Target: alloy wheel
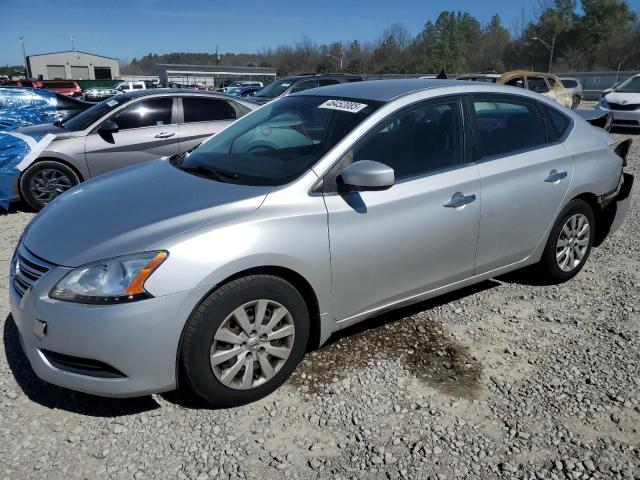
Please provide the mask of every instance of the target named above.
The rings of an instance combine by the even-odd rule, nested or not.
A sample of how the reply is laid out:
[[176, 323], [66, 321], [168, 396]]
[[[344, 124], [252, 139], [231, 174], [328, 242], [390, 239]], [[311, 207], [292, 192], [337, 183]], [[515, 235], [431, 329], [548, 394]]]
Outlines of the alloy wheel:
[[40, 202], [45, 204], [53, 200], [53, 199], [73, 186], [73, 182], [65, 172], [52, 168], [46, 168], [36, 173], [31, 179], [29, 187], [34, 197]]
[[213, 373], [222, 384], [232, 389], [245, 390], [257, 387], [270, 380], [283, 367], [293, 348], [295, 335], [295, 324], [289, 311], [281, 304], [273, 300], [259, 299], [245, 304], [235, 309], [222, 323], [216, 331], [210, 351], [210, 362]]
[[583, 260], [588, 250], [590, 239], [590, 226], [588, 218], [582, 214], [575, 214], [567, 219], [560, 232], [556, 245], [556, 261], [559, 268], [564, 272], [570, 272], [579, 266]]

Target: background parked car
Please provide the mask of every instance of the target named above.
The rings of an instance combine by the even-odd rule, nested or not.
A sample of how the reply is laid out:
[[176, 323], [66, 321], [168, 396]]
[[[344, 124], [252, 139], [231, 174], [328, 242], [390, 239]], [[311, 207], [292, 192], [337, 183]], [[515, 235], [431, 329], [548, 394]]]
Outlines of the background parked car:
[[583, 89], [582, 85], [578, 79], [564, 77], [560, 79], [565, 88], [570, 92], [572, 99], [572, 108], [577, 108], [581, 102], [584, 96]]
[[80, 97], [82, 94], [82, 89], [79, 83], [75, 80], [46, 80], [24, 79], [23, 80], [11, 81], [4, 84], [4, 86], [26, 87], [35, 88], [41, 88], [54, 91], [54, 92], [74, 97]]
[[501, 74], [494, 72], [480, 72], [482, 73], [464, 75], [457, 77], [457, 80], [476, 81], [486, 83], [497, 83], [501, 76]]
[[192, 149], [208, 137], [218, 132], [236, 120], [257, 107], [256, 103], [218, 93], [161, 89], [152, 89], [120, 94], [93, 106], [81, 114], [63, 123], [41, 125], [15, 130], [20, 134], [41, 138], [47, 134], [55, 134], [54, 140], [40, 153], [36, 162], [23, 172], [17, 182], [13, 197], [21, 196], [33, 209], [40, 209], [58, 195], [82, 181], [113, 170], [146, 161], [178, 154]]
[[115, 85], [114, 88], [122, 92], [127, 92], [137, 90], [142, 90], [147, 89], [147, 83], [143, 81], [132, 81], [130, 82], [121, 82]]
[[226, 93], [230, 95], [242, 97], [252, 97], [262, 89], [262, 87], [236, 87], [233, 89], [229, 89]]
[[247, 87], [252, 87], [260, 89], [264, 87], [263, 83], [258, 81], [236, 81], [218, 90], [225, 93], [230, 93], [230, 91], [234, 91], [237, 89]]
[[111, 97], [122, 93], [121, 91], [114, 88], [96, 87], [97, 88], [92, 88], [85, 91], [82, 97], [83, 101], [96, 103]]
[[0, 91], [0, 131], [6, 131], [28, 126], [64, 121], [73, 117], [89, 108], [93, 105], [49, 90], [39, 89], [9, 87], [1, 86]]
[[611, 112], [613, 115], [613, 121], [612, 126], [617, 127], [640, 128], [640, 75], [636, 75], [620, 83], [613, 89], [603, 95], [598, 104], [599, 109]]
[[356, 75], [340, 74], [315, 74], [313, 75], [301, 75], [282, 78], [268, 85], [255, 94], [252, 98], [258, 102], [265, 103], [279, 97], [318, 87], [351, 82], [362, 81], [362, 77]]
[[572, 108], [573, 102], [570, 91], [564, 87], [561, 80], [553, 74], [520, 70], [502, 73], [497, 83], [524, 88], [543, 95], [553, 99], [560, 104], [568, 108]]

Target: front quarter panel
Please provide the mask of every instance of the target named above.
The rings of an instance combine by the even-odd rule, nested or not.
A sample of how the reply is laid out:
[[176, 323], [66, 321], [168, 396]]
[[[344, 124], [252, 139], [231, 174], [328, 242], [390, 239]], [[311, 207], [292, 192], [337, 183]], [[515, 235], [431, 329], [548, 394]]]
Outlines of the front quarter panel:
[[[166, 249], [170, 256], [147, 281], [144, 287], [155, 297], [203, 287], [208, 291], [228, 278], [246, 270], [262, 267], [279, 267], [292, 270], [306, 279], [313, 289], [318, 300], [321, 313], [328, 311], [331, 291], [329, 248], [327, 228], [327, 213], [321, 196], [311, 196], [301, 185], [309, 182], [297, 182], [293, 186], [269, 194], [261, 207], [252, 212], [213, 226], [205, 226], [155, 244], [149, 249]], [[318, 179], [310, 171], [309, 176]]]

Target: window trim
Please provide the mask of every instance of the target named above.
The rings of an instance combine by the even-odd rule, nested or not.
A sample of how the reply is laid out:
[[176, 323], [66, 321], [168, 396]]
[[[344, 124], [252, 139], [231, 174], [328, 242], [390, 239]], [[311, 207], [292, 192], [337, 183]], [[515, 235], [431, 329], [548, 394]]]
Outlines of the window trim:
[[[288, 89], [288, 90], [283, 93], [283, 95], [285, 95], [304, 92], [304, 91], [315, 88], [318, 88], [318, 83], [317, 79], [313, 78], [304, 78], [299, 81], [292, 84]], [[294, 92], [293, 90], [299, 85], [304, 82], [314, 82], [316, 86], [302, 90]]]
[[[513, 94], [484, 92], [469, 94], [469, 112], [473, 126], [474, 158], [477, 163], [484, 163], [515, 155], [536, 151], [563, 142], [549, 142], [549, 127], [548, 120], [541, 106], [541, 102], [527, 97]], [[473, 103], [477, 101], [500, 101], [500, 99], [506, 102], [513, 101], [530, 104], [535, 107], [543, 122], [545, 138], [545, 143], [540, 145], [488, 156], [482, 156], [482, 143], [480, 137], [478, 124]]]
[[468, 115], [465, 106], [465, 94], [455, 93], [420, 100], [395, 110], [386, 116], [371, 127], [346, 150], [344, 155], [336, 160], [332, 166], [325, 171], [321, 178], [316, 181], [309, 191], [309, 195], [325, 195], [329, 196], [343, 194], [331, 185], [326, 189], [328, 177], [335, 179], [339, 176], [339, 172], [351, 163], [344, 163], [345, 155], [371, 138], [372, 134], [391, 119], [406, 112], [427, 104], [438, 104], [453, 100], [457, 100], [460, 110], [461, 129], [460, 152], [463, 160], [459, 165], [449, 168], [432, 171], [395, 181], [394, 185], [434, 176], [467, 167], [476, 163], [472, 156], [470, 137], [467, 130]]

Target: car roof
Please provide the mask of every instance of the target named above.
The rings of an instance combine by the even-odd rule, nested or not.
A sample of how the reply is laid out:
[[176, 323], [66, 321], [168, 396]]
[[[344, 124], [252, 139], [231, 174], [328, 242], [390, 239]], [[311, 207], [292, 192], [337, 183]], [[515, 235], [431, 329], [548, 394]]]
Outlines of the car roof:
[[477, 87], [477, 82], [464, 81], [451, 79], [444, 80], [436, 79], [390, 79], [386, 80], [376, 80], [356, 82], [350, 82], [316, 88], [303, 91], [293, 95], [316, 96], [323, 96], [342, 97], [387, 102], [404, 95], [418, 91], [455, 86], [457, 87], [467, 85]]

